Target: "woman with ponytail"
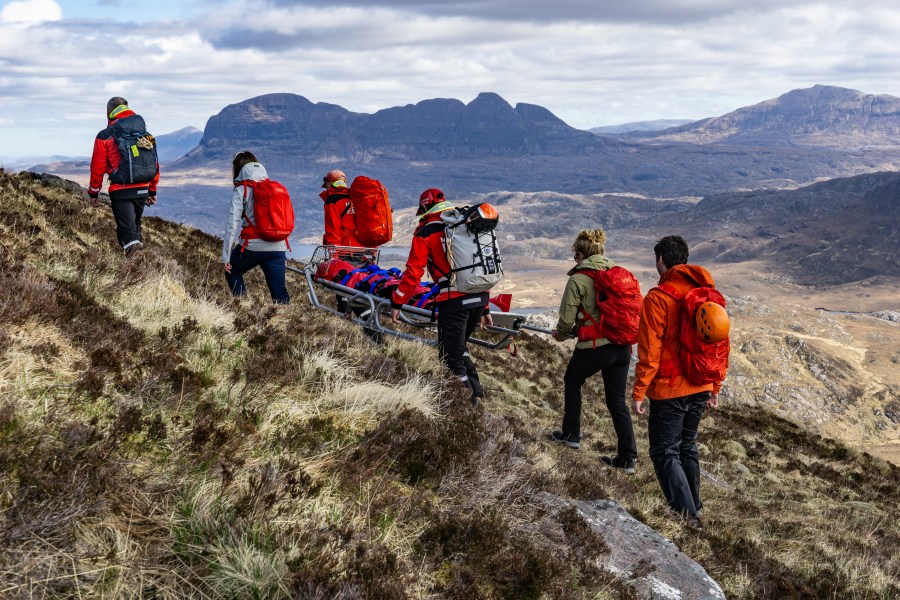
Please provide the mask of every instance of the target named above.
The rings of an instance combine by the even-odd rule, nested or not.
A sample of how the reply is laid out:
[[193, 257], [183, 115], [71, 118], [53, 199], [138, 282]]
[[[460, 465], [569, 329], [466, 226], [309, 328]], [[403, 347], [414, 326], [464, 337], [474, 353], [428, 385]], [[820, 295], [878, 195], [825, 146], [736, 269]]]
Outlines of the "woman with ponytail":
[[572, 246], [576, 264], [568, 273], [569, 277], [560, 306], [558, 322], [553, 335], [559, 342], [576, 336], [578, 340], [564, 376], [565, 404], [562, 429], [551, 434], [553, 440], [575, 449], [580, 448], [581, 434], [582, 387], [587, 379], [598, 372], [602, 374], [606, 401], [618, 439], [616, 456], [602, 456], [603, 463], [634, 474], [637, 453], [631, 418], [625, 399], [626, 384], [631, 354], [631, 346], [614, 344], [604, 337], [598, 339], [579, 334], [579, 330], [585, 327], [585, 319], [598, 324], [600, 316], [592, 271], [611, 269], [616, 264], [604, 255], [606, 236], [602, 229], [580, 231]]

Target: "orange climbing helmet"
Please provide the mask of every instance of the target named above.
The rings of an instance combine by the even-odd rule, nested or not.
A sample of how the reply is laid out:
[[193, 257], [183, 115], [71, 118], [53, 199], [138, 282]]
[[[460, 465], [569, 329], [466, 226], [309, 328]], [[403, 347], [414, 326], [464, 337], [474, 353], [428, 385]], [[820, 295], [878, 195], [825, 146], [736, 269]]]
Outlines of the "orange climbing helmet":
[[730, 329], [730, 320], [726, 311], [721, 305], [711, 301], [707, 301], [700, 305], [696, 313], [696, 331], [701, 340], [707, 343], [715, 343], [723, 341], [728, 337]]

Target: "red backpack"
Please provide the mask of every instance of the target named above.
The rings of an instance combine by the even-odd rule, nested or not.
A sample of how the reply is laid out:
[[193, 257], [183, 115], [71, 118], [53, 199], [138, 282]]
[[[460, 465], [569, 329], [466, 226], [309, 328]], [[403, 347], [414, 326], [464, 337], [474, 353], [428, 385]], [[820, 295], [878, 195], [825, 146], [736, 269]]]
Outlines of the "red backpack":
[[294, 212], [288, 191], [283, 185], [273, 180], [266, 179], [261, 181], [247, 180], [242, 182], [244, 187], [243, 196], [246, 200], [248, 187], [253, 190], [253, 222], [244, 213], [243, 217], [249, 223], [242, 229], [241, 238], [245, 240], [254, 239], [260, 239], [271, 242], [287, 240], [294, 228]]
[[582, 308], [586, 321], [578, 330], [578, 341], [593, 341], [596, 348], [596, 340], [606, 338], [613, 344], [622, 345], [631, 345], [637, 342], [641, 308], [643, 299], [638, 281], [632, 273], [623, 267], [614, 266], [607, 270], [580, 270], [575, 272], [590, 276], [593, 280], [600, 317], [599, 322], [593, 319], [586, 309]]
[[730, 350], [730, 338], [714, 343], [706, 343], [696, 334], [696, 310], [705, 302], [710, 301], [725, 307], [726, 302], [724, 296], [713, 287], [696, 287], [683, 294], [669, 284], [662, 284], [656, 288], [675, 299], [680, 305], [680, 314], [679, 333], [677, 339], [677, 359], [661, 360], [659, 374], [663, 377], [674, 377], [682, 374], [691, 384], [701, 385], [723, 381], [726, 375]]
[[391, 241], [393, 231], [392, 214], [387, 191], [383, 185], [377, 180], [362, 176], [357, 176], [349, 187], [350, 200], [355, 216], [355, 236], [361, 245], [368, 247], [377, 247]]

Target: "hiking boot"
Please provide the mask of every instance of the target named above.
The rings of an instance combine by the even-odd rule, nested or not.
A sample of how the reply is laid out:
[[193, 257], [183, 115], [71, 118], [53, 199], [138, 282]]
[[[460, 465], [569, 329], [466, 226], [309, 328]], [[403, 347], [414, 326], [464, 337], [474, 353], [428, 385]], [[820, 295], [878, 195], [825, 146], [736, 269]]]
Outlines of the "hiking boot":
[[636, 459], [623, 459], [618, 456], [602, 456], [601, 458], [602, 462], [608, 466], [619, 469], [628, 474], [635, 474]]
[[550, 434], [550, 438], [554, 441], [565, 445], [576, 450], [580, 448], [580, 438], [572, 435], [566, 435], [561, 431], [555, 431]]
[[125, 255], [126, 259], [134, 257], [143, 250], [143, 245], [140, 241], [129, 246], [125, 250]]
[[703, 532], [704, 528], [703, 524], [699, 516], [687, 516], [685, 520], [685, 526], [690, 530], [696, 532]]

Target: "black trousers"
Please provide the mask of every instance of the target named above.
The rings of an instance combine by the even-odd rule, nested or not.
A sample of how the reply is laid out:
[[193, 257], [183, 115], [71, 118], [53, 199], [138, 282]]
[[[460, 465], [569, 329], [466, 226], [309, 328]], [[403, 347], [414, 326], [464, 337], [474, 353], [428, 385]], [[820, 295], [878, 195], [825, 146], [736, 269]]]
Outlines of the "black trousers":
[[123, 249], [136, 242], [142, 242], [141, 220], [146, 200], [146, 196], [139, 198], [117, 198], [115, 193], [110, 196], [112, 210], [116, 224], [116, 233], [118, 242]]
[[631, 418], [625, 398], [626, 385], [631, 353], [630, 347], [611, 344], [606, 344], [596, 348], [575, 349], [564, 374], [565, 404], [562, 430], [565, 435], [580, 438], [581, 433], [582, 387], [587, 379], [599, 372], [602, 374], [606, 405], [612, 418], [617, 437], [617, 453], [620, 458], [633, 459], [637, 457], [637, 452]]
[[698, 427], [710, 396], [709, 391], [665, 400], [650, 400], [650, 409], [648, 423], [649, 451], [659, 483], [671, 509], [682, 515], [696, 516], [702, 505], [700, 498], [700, 477], [699, 454], [697, 446]]
[[469, 338], [479, 324], [484, 309], [484, 305], [480, 306], [453, 311], [445, 311], [439, 310], [437, 318], [438, 350], [440, 358], [461, 381], [472, 389], [472, 399], [483, 397], [483, 391], [476, 368], [467, 350], [466, 344]]

